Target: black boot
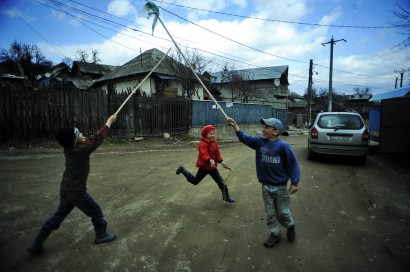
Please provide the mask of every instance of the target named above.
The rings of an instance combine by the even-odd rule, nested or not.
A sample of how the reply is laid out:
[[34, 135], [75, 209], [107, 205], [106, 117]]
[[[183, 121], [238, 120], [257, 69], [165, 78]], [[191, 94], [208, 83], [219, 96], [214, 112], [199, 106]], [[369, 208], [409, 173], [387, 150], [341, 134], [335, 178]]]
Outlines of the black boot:
[[43, 244], [50, 234], [51, 234], [52, 230], [42, 227], [36, 237], [32, 244], [27, 248], [26, 249], [27, 252], [34, 255], [34, 254], [38, 254], [42, 252], [44, 249]]
[[176, 171], [177, 176], [178, 175], [182, 173], [188, 182], [194, 185], [197, 185], [198, 183], [197, 181], [196, 183], [195, 177], [187, 170], [181, 165], [181, 167], [180, 165]]
[[228, 202], [230, 203], [234, 203], [235, 201], [235, 199], [231, 197], [230, 197], [229, 193], [228, 188], [225, 184], [218, 184], [219, 187], [221, 191], [223, 196], [223, 200]]
[[176, 171], [176, 175], [179, 175], [184, 169], [185, 171], [185, 169], [182, 165], [178, 167]]
[[116, 239], [116, 235], [115, 234], [107, 233], [106, 230], [107, 224], [95, 227], [94, 225], [96, 236], [94, 243], [95, 241], [95, 244], [99, 244], [103, 243], [110, 242]]

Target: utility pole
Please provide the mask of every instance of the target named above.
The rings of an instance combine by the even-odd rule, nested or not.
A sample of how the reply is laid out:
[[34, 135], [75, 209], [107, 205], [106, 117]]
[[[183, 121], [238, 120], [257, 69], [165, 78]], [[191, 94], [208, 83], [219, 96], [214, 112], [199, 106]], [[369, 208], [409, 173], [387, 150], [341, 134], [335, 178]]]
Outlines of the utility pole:
[[[406, 69], [408, 70], [404, 69], [400, 70], [402, 71], [394, 70], [395, 73], [399, 73], [401, 74], [400, 85], [400, 89], [403, 85], [403, 78], [404, 72], [409, 71], [410, 71], [410, 68]], [[396, 79], [396, 84], [395, 88], [397, 88], [397, 76]]]
[[312, 83], [313, 67], [313, 61], [314, 60], [310, 59], [309, 69], [309, 73], [308, 90], [308, 115], [308, 123], [310, 126], [311, 122], [311, 109], [312, 91], [312, 87], [313, 81]]
[[326, 43], [322, 43], [322, 46], [324, 46], [329, 43], [331, 44], [330, 53], [330, 60], [329, 79], [329, 86], [328, 103], [328, 112], [331, 112], [332, 110], [332, 80], [333, 62], [333, 46], [336, 42], [343, 41], [347, 42], [346, 41], [345, 39], [335, 40], [333, 39], [333, 35], [330, 41]]

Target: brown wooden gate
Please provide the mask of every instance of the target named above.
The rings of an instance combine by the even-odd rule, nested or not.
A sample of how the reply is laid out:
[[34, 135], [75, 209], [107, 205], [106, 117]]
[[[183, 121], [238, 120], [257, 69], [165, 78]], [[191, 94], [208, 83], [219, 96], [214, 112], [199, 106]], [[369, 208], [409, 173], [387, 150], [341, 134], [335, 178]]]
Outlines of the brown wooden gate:
[[[119, 113], [117, 121], [111, 128], [111, 135], [119, 137], [159, 136], [161, 136], [165, 133], [174, 134], [183, 134], [189, 132], [191, 109], [191, 101], [184, 98], [178, 97], [145, 97], [133, 96], [124, 106]], [[116, 112], [123, 102], [128, 96], [128, 94], [115, 94], [108, 96], [108, 107], [111, 112]]]

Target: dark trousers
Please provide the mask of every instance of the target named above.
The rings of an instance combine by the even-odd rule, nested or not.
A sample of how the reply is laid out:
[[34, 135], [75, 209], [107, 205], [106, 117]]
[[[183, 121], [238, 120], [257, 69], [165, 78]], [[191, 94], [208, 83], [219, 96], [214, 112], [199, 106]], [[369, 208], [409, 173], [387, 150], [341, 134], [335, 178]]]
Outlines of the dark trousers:
[[42, 227], [48, 230], [57, 230], [61, 224], [67, 216], [73, 209], [75, 206], [79, 209], [85, 214], [90, 217], [96, 231], [97, 237], [100, 233], [97, 232], [105, 232], [106, 221], [103, 218], [103, 213], [101, 208], [95, 201], [86, 191], [76, 192], [68, 192], [60, 191], [60, 203], [58, 208], [54, 215], [49, 218]]
[[199, 184], [202, 179], [207, 175], [209, 174], [218, 185], [223, 185], [224, 183], [223, 179], [220, 174], [218, 170], [218, 169], [211, 170], [207, 170], [200, 168], [199, 167], [197, 173], [194, 177], [192, 174], [188, 173], [187, 173], [186, 177], [187, 181], [195, 185]]

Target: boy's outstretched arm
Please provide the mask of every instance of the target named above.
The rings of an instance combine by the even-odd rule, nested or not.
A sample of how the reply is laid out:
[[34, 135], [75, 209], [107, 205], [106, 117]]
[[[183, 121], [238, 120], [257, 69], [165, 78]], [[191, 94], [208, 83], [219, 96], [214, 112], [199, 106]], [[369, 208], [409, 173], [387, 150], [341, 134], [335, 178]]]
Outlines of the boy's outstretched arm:
[[231, 126], [232, 126], [235, 132], [238, 132], [240, 129], [238, 125], [236, 124], [235, 120], [229, 117], [226, 119], [226, 123]]

